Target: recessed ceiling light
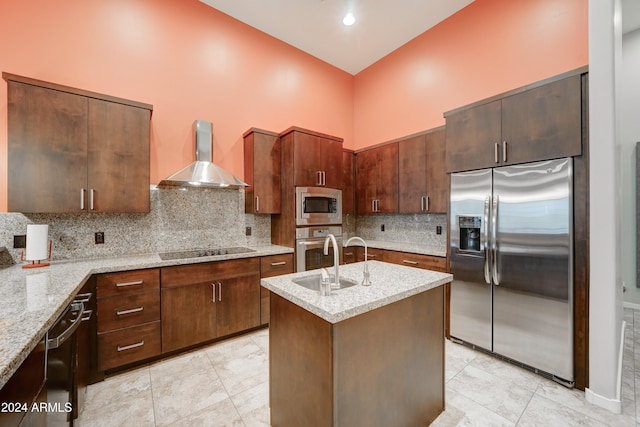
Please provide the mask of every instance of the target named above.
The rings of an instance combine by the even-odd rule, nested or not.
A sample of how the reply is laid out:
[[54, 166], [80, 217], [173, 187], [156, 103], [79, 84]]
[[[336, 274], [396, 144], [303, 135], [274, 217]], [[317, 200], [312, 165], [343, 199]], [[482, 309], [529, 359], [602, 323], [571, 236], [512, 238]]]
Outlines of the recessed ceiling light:
[[354, 15], [350, 12], [346, 14], [342, 21], [344, 25], [349, 26], [353, 25], [355, 21], [355, 19]]

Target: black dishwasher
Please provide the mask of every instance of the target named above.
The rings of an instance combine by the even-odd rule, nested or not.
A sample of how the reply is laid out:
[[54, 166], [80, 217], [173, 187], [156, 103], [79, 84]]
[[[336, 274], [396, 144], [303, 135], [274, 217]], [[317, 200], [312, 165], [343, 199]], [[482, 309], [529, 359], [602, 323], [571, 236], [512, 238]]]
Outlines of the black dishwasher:
[[77, 340], [76, 331], [80, 325], [85, 314], [84, 303], [75, 299], [64, 311], [47, 333], [47, 355], [46, 378], [47, 400], [47, 426], [64, 426], [73, 425], [74, 414], [73, 410], [77, 405], [77, 383], [76, 379], [77, 353]]

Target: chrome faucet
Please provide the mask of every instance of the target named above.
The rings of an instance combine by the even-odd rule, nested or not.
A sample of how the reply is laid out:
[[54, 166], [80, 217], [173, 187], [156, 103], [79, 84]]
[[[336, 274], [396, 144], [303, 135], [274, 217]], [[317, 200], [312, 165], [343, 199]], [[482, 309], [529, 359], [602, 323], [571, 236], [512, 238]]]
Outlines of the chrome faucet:
[[329, 241], [331, 241], [333, 247], [334, 267], [334, 283], [332, 283], [332, 287], [336, 288], [340, 288], [339, 273], [339, 250], [337, 242], [333, 234], [328, 234], [325, 240], [324, 245], [324, 255], [328, 255], [328, 249]]
[[361, 237], [355, 236], [348, 239], [344, 245], [345, 247], [349, 246], [350, 242], [354, 240], [361, 241], [364, 246], [365, 250], [364, 263], [363, 277], [362, 286], [371, 286], [370, 276], [367, 263], [368, 255], [366, 242]]

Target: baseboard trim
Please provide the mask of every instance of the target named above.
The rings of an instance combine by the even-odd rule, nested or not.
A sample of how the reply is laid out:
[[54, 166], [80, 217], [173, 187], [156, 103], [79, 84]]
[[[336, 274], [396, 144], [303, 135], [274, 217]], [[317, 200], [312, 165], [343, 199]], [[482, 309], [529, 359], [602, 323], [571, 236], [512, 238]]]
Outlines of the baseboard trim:
[[632, 303], [628, 302], [624, 302], [623, 305], [624, 308], [627, 308], [636, 310], [640, 310], [640, 304]]
[[622, 378], [622, 368], [625, 337], [626, 325], [626, 321], [622, 321], [622, 325], [619, 350], [618, 365], [616, 383], [616, 398], [613, 399], [599, 395], [588, 388], [585, 389], [585, 397], [588, 402], [606, 409], [616, 414], [621, 414], [622, 412], [621, 396]]
[[599, 395], [588, 388], [585, 388], [585, 397], [588, 402], [593, 404], [604, 408], [616, 414], [620, 414], [622, 411], [621, 401], [618, 399], [612, 399]]

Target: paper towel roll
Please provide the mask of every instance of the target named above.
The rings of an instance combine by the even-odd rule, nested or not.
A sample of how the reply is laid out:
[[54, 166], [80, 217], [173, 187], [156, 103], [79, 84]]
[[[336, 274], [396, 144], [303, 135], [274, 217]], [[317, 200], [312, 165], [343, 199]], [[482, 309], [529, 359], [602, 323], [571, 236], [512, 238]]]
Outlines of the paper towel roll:
[[26, 244], [25, 259], [29, 261], [47, 260], [49, 256], [48, 252], [49, 246], [48, 229], [48, 225], [27, 224], [27, 229]]

